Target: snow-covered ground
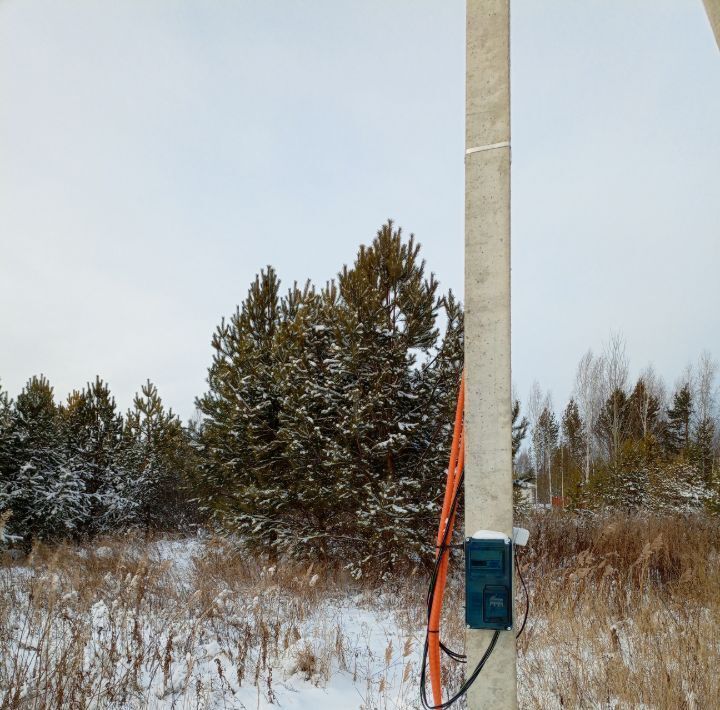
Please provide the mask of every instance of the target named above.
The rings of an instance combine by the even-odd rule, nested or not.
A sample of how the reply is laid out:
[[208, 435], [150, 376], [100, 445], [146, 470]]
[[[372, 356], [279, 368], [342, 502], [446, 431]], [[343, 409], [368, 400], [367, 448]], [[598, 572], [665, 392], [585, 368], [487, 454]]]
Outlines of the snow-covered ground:
[[[305, 564], [259, 562], [235, 544], [212, 538], [161, 539], [148, 544], [140, 539], [107, 539], [91, 547], [39, 547], [27, 561], [7, 560], [0, 567], [0, 708], [180, 708], [352, 710], [419, 709], [418, 678], [424, 631], [424, 573], [401, 575], [379, 584], [355, 580], [341, 571]], [[720, 664], [720, 599], [717, 594], [717, 556], [708, 563], [700, 554], [671, 585], [651, 583], [653, 560], [668, 559], [670, 538], [659, 534], [622, 568], [618, 552], [581, 551], [560, 564], [537, 556], [526, 568], [532, 601], [529, 623], [518, 645], [518, 692], [522, 708], [709, 708], [720, 695], [720, 680], [706, 669]], [[443, 638], [453, 647], [462, 650], [462, 599], [450, 593]], [[446, 664], [446, 688], [457, 688], [462, 681], [463, 667]]]
[[[68, 706], [115, 708], [311, 708], [315, 710], [336, 710], [340, 708], [412, 708], [418, 706], [417, 678], [423, 632], [421, 617], [405, 609], [406, 600], [357, 587], [342, 595], [312, 567], [282, 571], [277, 567], [253, 568], [251, 581], [231, 580], [233, 562], [223, 571], [221, 557], [231, 549], [214, 543], [210, 552], [201, 540], [157, 541], [144, 555], [133, 547], [99, 545], [93, 550], [65, 551], [62, 565], [52, 559], [0, 570], [1, 588], [16, 603], [6, 610], [5, 626], [12, 634], [0, 670], [0, 705], [16, 700], [34, 707], [42, 697], [63, 697]], [[57, 668], [72, 668], [81, 678], [68, 681]], [[80, 568], [68, 567], [67, 556], [74, 555]], [[81, 569], [91, 570], [84, 590]]]

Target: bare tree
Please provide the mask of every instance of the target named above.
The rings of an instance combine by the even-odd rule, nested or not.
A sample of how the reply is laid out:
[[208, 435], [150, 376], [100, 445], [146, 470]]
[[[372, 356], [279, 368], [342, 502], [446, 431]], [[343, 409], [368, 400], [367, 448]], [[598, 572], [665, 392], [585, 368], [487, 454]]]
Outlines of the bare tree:
[[[557, 446], [557, 424], [553, 410], [552, 397], [550, 392], [543, 393], [538, 382], [534, 380], [528, 399], [528, 415], [531, 433], [531, 446], [536, 478], [538, 479], [543, 473], [548, 483], [549, 496], [552, 492], [552, 456]], [[537, 479], [536, 481], [536, 502], [537, 500]], [[552, 433], [555, 428], [554, 437]]]
[[612, 332], [604, 347], [603, 388], [607, 419], [607, 431], [609, 435], [608, 446], [608, 452], [611, 460], [616, 463], [618, 459], [623, 438], [626, 413], [623, 408], [626, 401], [629, 364], [624, 336], [619, 332]]
[[604, 347], [603, 360], [604, 358], [604, 384], [606, 397], [615, 389], [626, 391], [629, 367], [625, 338], [620, 332], [611, 332], [610, 336]]
[[583, 421], [586, 428], [585, 445], [585, 456], [583, 481], [586, 485], [590, 481], [591, 466], [594, 450], [594, 433], [602, 402], [602, 375], [604, 368], [603, 358], [596, 358], [590, 349], [581, 358], [577, 368], [575, 381], [574, 396], [578, 404]]
[[698, 424], [705, 421], [714, 419], [716, 413], [715, 409], [717, 400], [717, 387], [715, 381], [718, 371], [718, 363], [712, 357], [708, 351], [704, 351], [699, 358], [694, 379], [695, 391], [695, 412]]
[[688, 363], [684, 368], [680, 376], [676, 381], [675, 386], [676, 390], [681, 389], [686, 386], [694, 396], [696, 393], [696, 378], [694, 368], [692, 363]]
[[715, 381], [718, 371], [718, 364], [711, 356], [709, 352], [705, 351], [700, 356], [697, 366], [694, 397], [695, 403], [695, 409], [694, 436], [697, 461], [702, 476], [708, 482], [713, 479], [718, 441], [718, 426], [716, 405], [717, 401], [717, 387]]
[[540, 460], [540, 446], [537, 445], [536, 439], [537, 425], [543, 409], [543, 395], [539, 383], [535, 380], [528, 395], [527, 404], [528, 417], [531, 433], [531, 444], [532, 454], [536, 475], [538, 475], [541, 463]]

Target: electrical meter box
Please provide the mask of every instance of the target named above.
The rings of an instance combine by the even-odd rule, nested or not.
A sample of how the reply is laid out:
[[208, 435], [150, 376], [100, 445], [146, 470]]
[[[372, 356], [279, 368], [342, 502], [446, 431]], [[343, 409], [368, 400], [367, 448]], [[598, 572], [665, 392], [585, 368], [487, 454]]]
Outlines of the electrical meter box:
[[504, 534], [492, 531], [480, 531], [465, 541], [466, 611], [466, 624], [468, 628], [477, 629], [508, 630], [512, 628], [513, 620], [513, 542]]

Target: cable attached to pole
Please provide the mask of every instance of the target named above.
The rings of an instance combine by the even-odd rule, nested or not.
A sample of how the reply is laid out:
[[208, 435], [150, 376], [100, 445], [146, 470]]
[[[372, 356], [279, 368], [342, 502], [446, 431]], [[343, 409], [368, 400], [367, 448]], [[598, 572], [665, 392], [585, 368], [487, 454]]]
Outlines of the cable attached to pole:
[[[442, 701], [441, 670], [441, 652], [457, 663], [467, 663], [466, 655], [451, 650], [440, 640], [440, 621], [448, 570], [450, 550], [457, 546], [451, 544], [464, 476], [463, 416], [464, 412], [464, 372], [459, 390], [445, 491], [437, 536], [435, 559], [430, 579], [427, 596], [427, 617], [428, 623], [422, 657], [420, 680], [420, 699], [424, 710], [445, 710], [464, 696], [475, 681], [495, 648], [500, 632], [496, 630], [479, 662], [455, 694], [446, 701]], [[526, 609], [522, 625], [516, 637], [523, 633], [529, 612], [529, 597], [527, 588], [519, 566], [517, 552], [515, 552], [515, 564], [526, 595]], [[430, 671], [430, 680], [433, 698], [432, 704], [428, 699], [426, 685], [428, 664]]]
[[[442, 697], [440, 655], [441, 651], [457, 662], [466, 663], [466, 655], [452, 651], [440, 641], [440, 620], [447, 576], [452, 537], [457, 513], [464, 474], [464, 452], [463, 429], [464, 401], [464, 373], [459, 390], [444, 499], [438, 530], [435, 561], [428, 590], [427, 602], [428, 625], [423, 652], [420, 685], [421, 703], [426, 710], [442, 710], [448, 708], [464, 695], [478, 676], [493, 651], [500, 631], [495, 632], [488, 647], [476, 667], [454, 696], [443, 702]], [[433, 696], [433, 705], [427, 700], [426, 673], [429, 658], [430, 678]]]

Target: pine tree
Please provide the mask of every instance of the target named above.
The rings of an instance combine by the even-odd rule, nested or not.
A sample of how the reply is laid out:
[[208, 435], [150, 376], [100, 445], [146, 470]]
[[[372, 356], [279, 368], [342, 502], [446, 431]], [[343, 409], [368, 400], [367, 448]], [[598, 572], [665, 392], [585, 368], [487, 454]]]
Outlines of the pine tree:
[[[88, 521], [79, 532], [94, 532], [108, 527], [107, 510], [118, 506], [116, 484], [120, 476], [123, 427], [122, 417], [117, 411], [116, 404], [107, 384], [98, 376], [93, 383], [88, 383], [85, 389], [70, 394], [65, 405], [59, 408], [62, 435], [64, 440], [64, 456], [70, 466], [82, 479], [89, 509]], [[130, 504], [126, 499], [123, 508], [127, 509]]]
[[698, 471], [705, 484], [709, 486], [713, 484], [714, 472], [715, 448], [716, 427], [715, 422], [711, 417], [705, 417], [698, 423], [694, 438], [693, 447], [693, 458], [698, 467]]
[[444, 313], [445, 329], [432, 358], [424, 361], [417, 370], [416, 388], [421, 399], [427, 402], [424, 408], [424, 414], [417, 429], [417, 444], [420, 454], [419, 464], [427, 469], [427, 476], [438, 478], [438, 488], [436, 495], [441, 498], [444, 491], [444, 472], [447, 466], [464, 359], [464, 315], [461, 305], [450, 290], [447, 295], [440, 299], [439, 306]]
[[654, 462], [653, 457], [648, 455], [645, 441], [636, 441], [628, 438], [623, 445], [616, 463], [602, 468], [597, 493], [600, 493], [600, 500], [603, 506], [633, 511], [652, 506], [651, 474], [654, 469]]
[[228, 322], [223, 320], [213, 336], [212, 345], [215, 352], [208, 373], [208, 392], [196, 401], [203, 416], [199, 443], [202, 462], [194, 483], [201, 508], [218, 523], [245, 534], [249, 543], [274, 545], [277, 522], [274, 510], [279, 501], [274, 496], [283, 461], [278, 436], [281, 401], [277, 381], [276, 336], [280, 322], [279, 280], [271, 266], [257, 277], [242, 305]]
[[2, 493], [15, 469], [14, 444], [13, 421], [13, 402], [6, 391], [2, 388], [2, 384], [0, 381], [0, 547], [11, 540], [8, 525], [4, 520], [8, 519], [12, 512], [6, 508], [2, 498]]
[[9, 471], [12, 467], [13, 433], [12, 423], [13, 411], [13, 402], [10, 398], [8, 393], [2, 388], [2, 384], [0, 381], [0, 481], [5, 481]]
[[686, 383], [676, 391], [673, 397], [673, 404], [667, 411], [667, 421], [664, 433], [664, 449], [670, 455], [680, 455], [687, 460], [690, 449], [691, 439], [691, 422], [693, 411], [692, 395], [690, 385]]
[[533, 479], [532, 472], [529, 468], [516, 465], [517, 456], [523, 441], [526, 437], [529, 424], [528, 418], [524, 416], [520, 420], [520, 415], [521, 407], [519, 399], [515, 399], [512, 409], [511, 414], [512, 457], [513, 467], [513, 503], [515, 511], [518, 512], [525, 510], [529, 502], [523, 491]]
[[562, 429], [564, 444], [567, 450], [568, 457], [574, 466], [581, 466], [583, 454], [585, 450], [585, 436], [584, 425], [580, 415], [578, 405], [572, 397], [565, 410], [562, 420]]
[[282, 403], [278, 439], [282, 446], [283, 465], [280, 469], [285, 476], [277, 482], [275, 513], [283, 521], [274, 529], [277, 548], [293, 555], [326, 558], [332, 555], [339, 556], [347, 538], [348, 519], [346, 514], [348, 490], [345, 484], [348, 453], [336, 424], [349, 403], [344, 391], [348, 381], [343, 375], [336, 331], [338, 303], [337, 288], [330, 283], [319, 295], [307, 285], [302, 292], [295, 286], [281, 303], [282, 319], [278, 337], [280, 398]]
[[188, 514], [185, 474], [193, 457], [193, 453], [180, 421], [171, 409], [166, 410], [154, 384], [149, 379], [135, 395], [132, 408], [127, 412], [123, 441], [124, 445], [122, 472], [125, 478], [120, 485], [127, 493], [123, 498], [132, 500], [132, 511], [127, 511], [133, 520], [147, 529], [177, 528], [184, 522]]
[[526, 436], [529, 425], [528, 419], [524, 416], [518, 421], [520, 413], [520, 402], [517, 398], [513, 404], [511, 415], [512, 449], [512, 457], [514, 461], [522, 443]]
[[[412, 432], [412, 459], [408, 463], [410, 475], [418, 480], [411, 499], [402, 505], [407, 511], [406, 537], [404, 541], [413, 557], [428, 560], [435, 551], [421, 543], [431, 538], [437, 527], [437, 516], [442, 505], [454, 422], [464, 359], [464, 314], [461, 306], [451, 291], [440, 299], [439, 305], [444, 312], [445, 328], [441, 338], [431, 358], [426, 360], [416, 369], [413, 390], [417, 397], [419, 419]], [[463, 513], [460, 507], [455, 529], [462, 530]], [[413, 526], [416, 532], [413, 540], [410, 530]]]
[[577, 402], [571, 398], [563, 414], [561, 425], [562, 434], [561, 467], [561, 474], [563, 482], [562, 488], [573, 497], [582, 483], [584, 457], [587, 449], [585, 425], [581, 417]]
[[11, 466], [0, 489], [0, 508], [13, 511], [9, 526], [10, 532], [23, 537], [27, 544], [34, 538], [52, 538], [75, 532], [86, 524], [89, 514], [89, 505], [82, 476], [64, 459], [60, 416], [54, 401], [52, 388], [45, 377], [32, 377], [18, 397], [12, 416], [11, 429], [13, 444]]
[[343, 306], [340, 317], [342, 366], [352, 381], [346, 390], [351, 404], [339, 421], [339, 428], [349, 445], [347, 483], [354, 494], [356, 536], [366, 541], [363, 551], [381, 565], [392, 565], [399, 555], [417, 547], [418, 518], [430, 518], [422, 475], [416, 464], [422, 454], [422, 446], [415, 446], [415, 436], [428, 406], [427, 393], [418, 390], [418, 369], [436, 343], [437, 284], [433, 276], [425, 278], [424, 263], [418, 259], [419, 248], [412, 235], [405, 243], [400, 231], [389, 221], [379, 231], [370, 247], [361, 247], [352, 268], [345, 267], [337, 278]]

